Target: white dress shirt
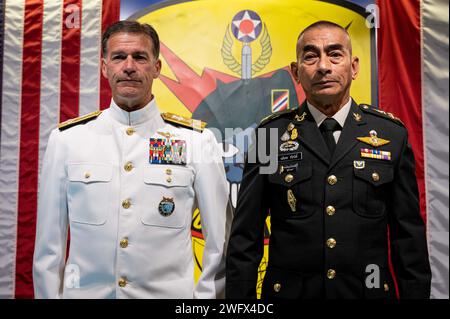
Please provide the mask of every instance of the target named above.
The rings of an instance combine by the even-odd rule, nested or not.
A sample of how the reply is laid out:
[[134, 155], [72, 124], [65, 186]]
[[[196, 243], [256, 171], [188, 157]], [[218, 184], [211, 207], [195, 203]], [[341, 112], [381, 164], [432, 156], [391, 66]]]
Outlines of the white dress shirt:
[[[335, 114], [331, 117], [334, 119], [339, 123], [342, 129], [343, 129], [345, 121], [347, 117], [350, 110], [352, 101], [349, 97], [349, 101]], [[328, 116], [324, 114], [318, 109], [314, 106], [311, 103], [307, 102], [307, 105], [310, 112], [318, 126], [319, 128], [322, 123]], [[337, 144], [342, 130], [338, 130], [333, 132], [333, 136]]]

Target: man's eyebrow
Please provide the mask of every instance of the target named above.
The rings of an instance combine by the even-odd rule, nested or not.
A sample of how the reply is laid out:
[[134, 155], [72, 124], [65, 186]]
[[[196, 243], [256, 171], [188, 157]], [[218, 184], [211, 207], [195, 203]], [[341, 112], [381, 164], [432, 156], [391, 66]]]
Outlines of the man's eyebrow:
[[[136, 52], [132, 52], [131, 55], [135, 56], [137, 55], [141, 55], [148, 56], [148, 53], [145, 51], [134, 51]], [[112, 50], [111, 55], [127, 55], [129, 54], [124, 51], [120, 51], [121, 50], [117, 51], [113, 51]]]
[[305, 52], [312, 51], [317, 52], [321, 50], [316, 46], [311, 44], [308, 44], [304, 46], [301, 51]]
[[145, 51], [135, 51], [137, 52], [133, 52], [132, 55], [141, 55], [148, 56], [148, 53]]
[[331, 44], [325, 47], [325, 49], [327, 52], [335, 50], [339, 50], [343, 51], [344, 50], [344, 46], [343, 45], [338, 43], [339, 44]]
[[[327, 45], [324, 50], [327, 52], [335, 50], [339, 50], [343, 51], [344, 50], [344, 46], [341, 44], [338, 43], [334, 44]], [[308, 52], [312, 51], [314, 52], [318, 52], [321, 50], [316, 45], [308, 44], [303, 47], [302, 52]]]
[[110, 51], [111, 56], [112, 55], [116, 55], [123, 54], [125, 53], [122, 51]]

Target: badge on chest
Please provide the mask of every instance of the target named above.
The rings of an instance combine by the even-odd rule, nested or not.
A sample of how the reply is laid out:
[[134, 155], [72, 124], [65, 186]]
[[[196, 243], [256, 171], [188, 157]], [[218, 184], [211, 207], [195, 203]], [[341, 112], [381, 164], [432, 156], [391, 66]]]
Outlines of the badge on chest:
[[164, 197], [163, 198], [159, 204], [158, 209], [161, 215], [166, 217], [171, 215], [174, 212], [175, 208], [175, 203], [173, 199], [174, 198]]
[[149, 145], [149, 164], [165, 164], [186, 165], [186, 141], [177, 139], [155, 138], [150, 138]]

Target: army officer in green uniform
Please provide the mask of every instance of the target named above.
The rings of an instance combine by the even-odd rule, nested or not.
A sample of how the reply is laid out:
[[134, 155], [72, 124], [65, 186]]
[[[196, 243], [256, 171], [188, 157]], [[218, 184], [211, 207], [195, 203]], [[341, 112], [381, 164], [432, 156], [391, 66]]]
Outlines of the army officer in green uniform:
[[[309, 26], [300, 34], [297, 44], [297, 61], [291, 64], [293, 76], [302, 85], [307, 100], [297, 109], [275, 114], [262, 122], [259, 127], [278, 131], [278, 170], [272, 174], [261, 174], [262, 163], [246, 161], [227, 253], [226, 298], [256, 298], [257, 271], [263, 254], [263, 234], [266, 217], [271, 215], [271, 231], [269, 247], [269, 259], [262, 289], [262, 298], [332, 299], [337, 298], [395, 298], [395, 292], [388, 254], [390, 246], [393, 269], [398, 285], [400, 298], [429, 298], [431, 278], [424, 223], [420, 215], [418, 194], [413, 153], [408, 141], [408, 133], [402, 122], [390, 114], [370, 106], [357, 104], [350, 96], [350, 84], [358, 75], [359, 62], [357, 57], [353, 57], [349, 33], [339, 25], [323, 20]], [[268, 144], [270, 139], [266, 133], [267, 141], [258, 141], [257, 146]]]

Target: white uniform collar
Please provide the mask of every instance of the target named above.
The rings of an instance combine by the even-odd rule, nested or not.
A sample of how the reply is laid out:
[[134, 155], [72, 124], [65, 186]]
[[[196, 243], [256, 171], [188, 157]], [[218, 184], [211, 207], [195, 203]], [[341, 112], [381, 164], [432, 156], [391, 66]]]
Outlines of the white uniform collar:
[[110, 108], [110, 113], [113, 119], [117, 121], [122, 124], [130, 126], [135, 126], [146, 122], [150, 120], [162, 120], [160, 116], [160, 112], [158, 108], [154, 96], [151, 101], [141, 109], [135, 111], [129, 112], [122, 109], [115, 103], [114, 99], [111, 99]]
[[[349, 100], [337, 113], [332, 116], [340, 125], [343, 128], [346, 119], [350, 110], [351, 104], [352, 104], [352, 100], [350, 97]], [[317, 125], [319, 127], [322, 123], [327, 117], [328, 116], [324, 114], [314, 106], [307, 101], [307, 106]]]

